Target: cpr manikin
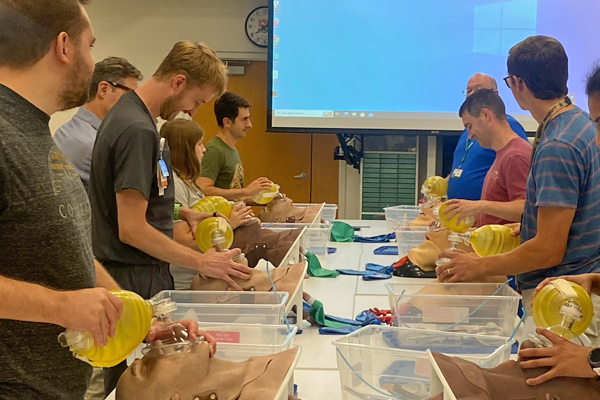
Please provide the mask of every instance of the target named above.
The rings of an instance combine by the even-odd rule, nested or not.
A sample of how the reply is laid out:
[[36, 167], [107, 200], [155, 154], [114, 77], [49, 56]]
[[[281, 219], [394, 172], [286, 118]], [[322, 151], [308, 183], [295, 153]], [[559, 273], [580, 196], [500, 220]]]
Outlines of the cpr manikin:
[[320, 209], [320, 205], [314, 205], [303, 208], [295, 206], [290, 198], [280, 198], [274, 200], [265, 206], [265, 208], [259, 213], [259, 219], [263, 222], [272, 222], [279, 223], [292, 222], [313, 223]]
[[203, 338], [191, 339], [175, 334], [173, 338], [162, 341], [157, 340], [149, 344], [143, 351], [144, 357], [133, 362], [121, 377], [117, 386], [116, 400], [240, 400], [273, 399], [282, 385], [287, 374], [297, 354], [297, 348], [273, 355], [250, 358], [243, 362], [232, 362], [210, 357], [213, 350]]
[[[459, 358], [454, 358], [438, 353], [433, 353], [436, 362], [449, 385], [457, 400], [568, 400], [572, 399], [583, 400], [594, 400], [600, 398], [600, 382], [595, 378], [555, 378], [535, 386], [531, 386], [526, 383], [528, 379], [537, 377], [549, 370], [549, 368], [523, 369], [520, 364], [522, 360], [505, 362], [494, 368], [484, 369], [473, 363]], [[535, 347], [530, 341], [524, 341], [521, 349]], [[430, 400], [444, 400], [442, 394], [430, 398]]]
[[[299, 284], [304, 277], [305, 263], [301, 263], [285, 267], [275, 268], [270, 268], [270, 273], [277, 292], [286, 292], [290, 294], [294, 293]], [[273, 290], [271, 282], [266, 272], [261, 270], [252, 270], [251, 280], [243, 280], [236, 277], [231, 278], [246, 291], [256, 291], [267, 292]], [[213, 278], [206, 278], [199, 274], [193, 279], [190, 290], [217, 291], [233, 290], [225, 281]]]
[[257, 223], [238, 227], [234, 232], [234, 240], [231, 248], [237, 248], [242, 250], [247, 258], [249, 267], [254, 268], [262, 258], [277, 267], [280, 266], [284, 258], [302, 231], [302, 228], [277, 232], [267, 229], [261, 228], [260, 224]]
[[283, 260], [295, 241], [302, 232], [302, 228], [286, 230], [278, 233], [268, 229], [262, 229], [259, 223], [252, 223], [239, 227], [234, 231], [226, 218], [212, 217], [204, 220], [199, 224], [196, 233], [196, 242], [200, 251], [205, 252], [213, 246], [218, 251], [226, 251], [232, 248], [240, 248], [245, 255], [248, 266], [254, 268], [260, 260], [264, 259], [276, 267], [280, 266]]

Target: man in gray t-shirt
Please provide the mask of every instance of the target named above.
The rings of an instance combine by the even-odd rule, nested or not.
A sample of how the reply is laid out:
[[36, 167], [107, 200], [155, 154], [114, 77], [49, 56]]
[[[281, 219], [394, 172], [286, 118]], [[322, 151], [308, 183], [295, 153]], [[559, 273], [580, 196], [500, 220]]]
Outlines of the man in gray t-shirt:
[[[123, 96], [107, 115], [99, 129], [93, 153], [89, 193], [92, 212], [94, 254], [123, 288], [134, 291], [147, 299], [162, 290], [175, 288], [169, 270], [169, 263], [196, 270], [207, 276], [225, 280], [236, 289], [242, 290], [230, 277], [250, 278], [251, 269], [231, 260], [241, 252], [237, 250], [218, 254], [214, 249], [202, 254], [173, 241], [174, 184], [168, 143], [160, 137], [156, 127], [156, 117], [172, 120], [182, 111], [194, 116], [200, 106], [224, 90], [227, 78], [225, 67], [212, 50], [203, 45], [190, 42], [178, 42], [153, 76], [137, 90]], [[105, 372], [105, 392], [107, 396], [114, 389], [127, 364], [123, 363]], [[180, 207], [178, 214], [192, 226], [208, 216]]]
[[103, 345], [107, 343], [109, 334], [113, 334], [122, 309], [122, 302], [104, 288], [114, 289], [119, 287], [94, 259], [91, 246], [90, 207], [87, 197], [77, 173], [54, 144], [48, 126], [50, 115], [58, 111], [78, 106], [85, 102], [94, 65], [90, 50], [94, 37], [87, 14], [78, 0], [14, 0], [8, 3], [0, 0], [0, 27], [11, 26], [11, 35], [3, 35], [0, 45], [0, 400], [82, 400], [92, 367], [72, 356], [69, 349], [61, 347], [57, 339], [64, 328], [92, 332], [97, 343]]

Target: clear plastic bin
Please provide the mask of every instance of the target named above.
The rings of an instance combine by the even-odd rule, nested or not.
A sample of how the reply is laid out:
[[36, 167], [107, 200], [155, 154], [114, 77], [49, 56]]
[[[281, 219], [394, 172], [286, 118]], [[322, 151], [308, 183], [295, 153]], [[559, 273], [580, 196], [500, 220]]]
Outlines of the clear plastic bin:
[[430, 229], [427, 227], [421, 227], [401, 226], [395, 231], [399, 254], [401, 257], [407, 254], [409, 250], [416, 247], [426, 240], [426, 232]]
[[387, 227], [390, 232], [394, 231], [400, 226], [408, 226], [408, 223], [418, 217], [421, 211], [419, 206], [401, 205], [403, 206], [397, 206], [384, 208], [385, 216], [387, 223]]
[[327, 256], [327, 247], [331, 231], [333, 225], [329, 223], [310, 224], [302, 223], [265, 223], [261, 226], [266, 229], [270, 229], [276, 232], [303, 227], [307, 227], [301, 237], [300, 245], [303, 249], [311, 252], [319, 256]]
[[355, 400], [369, 398], [360, 396], [373, 396], [373, 398], [383, 398], [387, 395], [394, 398], [421, 399], [429, 397], [431, 366], [426, 350], [431, 350], [466, 359], [486, 368], [492, 368], [510, 359], [511, 349], [515, 340], [507, 337], [494, 337], [447, 332], [422, 331], [413, 329], [371, 325], [334, 341], [344, 400]]
[[418, 329], [468, 333], [495, 336], [511, 336], [515, 328], [519, 303], [521, 296], [506, 283], [403, 283], [401, 284], [386, 284], [390, 306], [392, 310], [394, 326]]
[[275, 294], [271, 292], [203, 291], [161, 291], [153, 299], [172, 299], [177, 305], [177, 309], [173, 314], [174, 320], [189, 319], [200, 322], [210, 322], [225, 323], [278, 325], [283, 323], [284, 312], [289, 295], [287, 292], [278, 292], [279, 302], [277, 302]]
[[334, 221], [336, 219], [337, 215], [338, 205], [336, 204], [325, 204], [322, 214], [322, 219], [330, 223]]
[[297, 326], [290, 326], [289, 332], [287, 325], [260, 325], [208, 323], [200, 322], [199, 325], [200, 329], [209, 332], [215, 339], [218, 343], [216, 357], [226, 360], [235, 361], [243, 361], [253, 356], [257, 356], [268, 355], [278, 353], [292, 348], [293, 344], [294, 338], [298, 330]]

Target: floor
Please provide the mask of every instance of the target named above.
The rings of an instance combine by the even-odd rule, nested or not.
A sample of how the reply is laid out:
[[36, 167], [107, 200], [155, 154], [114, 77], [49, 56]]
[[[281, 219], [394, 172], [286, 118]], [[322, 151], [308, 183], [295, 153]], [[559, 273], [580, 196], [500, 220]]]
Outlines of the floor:
[[[342, 400], [342, 393], [336, 360], [335, 348], [331, 342], [339, 336], [320, 335], [317, 327], [312, 327], [305, 320], [302, 333], [296, 336], [294, 344], [302, 347], [302, 354], [295, 373], [295, 381], [298, 386], [299, 397], [305, 400]], [[363, 310], [374, 307], [389, 308], [385, 283], [400, 282], [407, 279], [394, 277], [390, 280], [366, 282], [355, 276], [340, 276], [336, 278], [307, 278], [304, 283], [304, 290], [323, 303], [327, 314], [348, 318], [353, 318]], [[323, 267], [331, 269], [341, 268], [346, 269], [364, 270], [365, 264], [371, 262], [387, 266], [398, 260], [398, 256], [378, 256], [373, 254], [373, 250], [382, 244], [338, 243], [330, 243], [330, 247], [337, 247], [337, 252], [329, 255]], [[354, 226], [363, 227], [357, 234], [364, 236], [372, 236], [387, 233], [386, 221], [345, 221]], [[108, 399], [114, 400], [114, 392]]]

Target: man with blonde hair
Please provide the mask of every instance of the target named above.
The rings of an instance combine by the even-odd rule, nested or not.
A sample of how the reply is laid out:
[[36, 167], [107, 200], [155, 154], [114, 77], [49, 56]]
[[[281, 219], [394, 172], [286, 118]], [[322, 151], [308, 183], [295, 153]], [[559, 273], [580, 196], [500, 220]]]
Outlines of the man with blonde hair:
[[[202, 254], [173, 241], [174, 184], [168, 143], [160, 137], [156, 125], [157, 116], [170, 122], [181, 112], [194, 116], [200, 106], [225, 91], [227, 80], [226, 68], [213, 51], [205, 45], [184, 41], [176, 44], [152, 77], [138, 89], [125, 94], [107, 115], [99, 129], [93, 153], [89, 192], [92, 209], [93, 245], [94, 253], [117, 282], [125, 289], [133, 291], [145, 298], [150, 298], [162, 290], [174, 289], [173, 279], [169, 271], [169, 264], [181, 265], [199, 272], [206, 276], [222, 279], [237, 289], [241, 289], [231, 277], [249, 279], [252, 270], [231, 260], [241, 252], [237, 249], [226, 253], [219, 253], [212, 250]], [[125, 362], [105, 371], [105, 392], [107, 396], [115, 387], [121, 374], [127, 367]], [[199, 221], [207, 216], [182, 207], [178, 211], [179, 217], [189, 223], [194, 233]]]

